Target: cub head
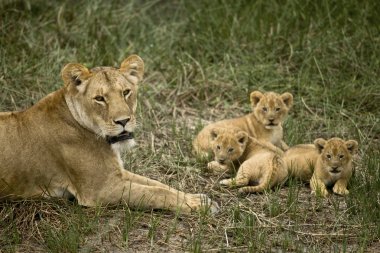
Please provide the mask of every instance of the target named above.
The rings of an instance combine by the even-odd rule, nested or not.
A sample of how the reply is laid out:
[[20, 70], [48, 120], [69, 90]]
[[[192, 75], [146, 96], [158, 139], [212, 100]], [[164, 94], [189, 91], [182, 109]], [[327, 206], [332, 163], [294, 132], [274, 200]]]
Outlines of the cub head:
[[270, 129], [275, 128], [281, 124], [287, 115], [293, 103], [293, 95], [287, 92], [280, 95], [276, 93], [272, 92], [262, 93], [259, 91], [253, 91], [250, 95], [251, 104], [252, 106], [253, 112], [258, 121], [265, 126], [266, 129]]
[[133, 132], [136, 126], [136, 120], [135, 115], [137, 103], [137, 94], [138, 84], [142, 79], [144, 71], [144, 64], [141, 58], [135, 54], [126, 59], [121, 63], [120, 68], [106, 67], [98, 67], [90, 70], [80, 64], [72, 63], [68, 64], [63, 68], [61, 73], [64, 83], [65, 95], [65, 99], [71, 113], [77, 122], [84, 127], [104, 138], [111, 144], [121, 141], [133, 141]]
[[314, 144], [320, 154], [323, 165], [323, 168], [327, 170], [331, 174], [338, 174], [343, 171], [352, 160], [352, 155], [357, 151], [358, 147], [358, 142], [354, 140], [345, 141], [339, 138], [333, 138], [326, 140], [319, 138], [314, 141]]
[[244, 152], [247, 145], [248, 139], [248, 134], [244, 131], [222, 128], [216, 127], [211, 130], [212, 151], [213, 151], [215, 157], [215, 161], [222, 165], [230, 163], [236, 160], [241, 157]]

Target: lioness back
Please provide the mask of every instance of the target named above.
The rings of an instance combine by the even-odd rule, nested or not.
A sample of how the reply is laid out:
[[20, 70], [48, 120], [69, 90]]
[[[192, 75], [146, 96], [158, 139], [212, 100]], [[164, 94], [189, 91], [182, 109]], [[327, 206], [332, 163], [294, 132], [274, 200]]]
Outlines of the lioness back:
[[253, 91], [250, 96], [253, 112], [247, 115], [241, 117], [219, 121], [208, 125], [202, 129], [193, 141], [193, 150], [195, 154], [203, 156], [210, 152], [211, 143], [210, 132], [214, 127], [227, 128], [236, 128], [246, 132], [250, 136], [260, 140], [269, 142], [285, 151], [288, 147], [283, 141], [283, 132], [282, 123], [286, 117], [293, 103], [293, 96], [289, 93], [279, 94], [272, 92], [262, 93], [258, 91]]

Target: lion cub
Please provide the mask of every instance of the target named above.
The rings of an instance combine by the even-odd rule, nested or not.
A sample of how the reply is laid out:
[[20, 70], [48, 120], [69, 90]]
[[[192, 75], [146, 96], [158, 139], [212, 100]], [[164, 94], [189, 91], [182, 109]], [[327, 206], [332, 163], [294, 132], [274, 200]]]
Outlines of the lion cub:
[[247, 115], [241, 117], [219, 121], [208, 125], [201, 130], [193, 142], [193, 150], [196, 155], [206, 157], [211, 150], [211, 131], [214, 127], [237, 128], [248, 133], [248, 135], [262, 141], [270, 142], [274, 145], [284, 150], [289, 148], [283, 140], [283, 132], [282, 123], [286, 117], [290, 108], [292, 107], [293, 101], [293, 95], [287, 92], [280, 95], [273, 92], [262, 93], [258, 91], [254, 91], [250, 94], [250, 98], [253, 112]]
[[350, 192], [347, 189], [347, 185], [352, 175], [352, 155], [358, 150], [358, 143], [354, 140], [345, 141], [339, 138], [333, 138], [326, 140], [319, 138], [314, 141], [314, 145], [310, 144], [294, 146], [286, 152], [284, 156], [284, 160], [287, 165], [289, 172], [289, 174], [302, 180], [306, 181], [310, 179], [310, 185], [313, 193], [318, 193], [322, 196], [327, 196], [328, 192], [327, 187], [332, 187], [333, 192], [340, 195], [346, 195]]
[[[240, 166], [235, 178], [222, 180], [220, 184], [228, 186], [246, 186], [239, 189], [239, 192], [260, 192], [266, 189], [271, 188], [275, 185], [284, 182], [287, 177], [287, 172], [286, 167], [281, 158], [283, 151], [268, 142], [263, 142], [249, 136], [246, 132], [235, 129], [229, 129], [213, 128], [211, 131], [213, 137], [212, 146], [215, 157], [215, 161], [209, 163], [207, 167], [211, 170], [220, 172], [229, 170], [235, 165]], [[257, 184], [254, 186], [248, 186], [251, 181]]]

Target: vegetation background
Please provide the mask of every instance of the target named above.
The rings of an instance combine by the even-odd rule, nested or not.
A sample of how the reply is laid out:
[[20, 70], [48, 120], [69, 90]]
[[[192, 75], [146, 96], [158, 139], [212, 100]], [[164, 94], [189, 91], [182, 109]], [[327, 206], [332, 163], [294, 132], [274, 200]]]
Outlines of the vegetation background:
[[[144, 212], [131, 210], [125, 205], [94, 208], [83, 208], [72, 202], [60, 200], [33, 200], [0, 204], [0, 252], [289, 252], [380, 252], [380, 126], [380, 2], [375, 0], [361, 1], [264, 0], [248, 1], [208, 0], [127, 1], [73, 0], [60, 1], [2, 0], [0, 4], [0, 111], [25, 109], [49, 93], [61, 87], [60, 70], [68, 62], [80, 62], [90, 67], [104, 65], [117, 66], [129, 54], [139, 54], [146, 63], [146, 74], [139, 94], [137, 148], [127, 155], [126, 169], [154, 178], [188, 192], [205, 192], [220, 204], [221, 212], [212, 217], [203, 213], [182, 215], [161, 211]], [[282, 92], [289, 91], [294, 95], [295, 104], [285, 124], [285, 139], [288, 144], [309, 143], [316, 138], [338, 136], [345, 139], [357, 139], [360, 144], [360, 151], [356, 158], [356, 172], [350, 184], [350, 195], [346, 197], [332, 196], [322, 200], [311, 195], [308, 186], [291, 179], [284, 187], [261, 194], [239, 196], [236, 191], [218, 187], [219, 177], [205, 173], [206, 161], [198, 161], [191, 154], [191, 140], [203, 125], [210, 121], [239, 116], [250, 112], [248, 95], [253, 90]]]

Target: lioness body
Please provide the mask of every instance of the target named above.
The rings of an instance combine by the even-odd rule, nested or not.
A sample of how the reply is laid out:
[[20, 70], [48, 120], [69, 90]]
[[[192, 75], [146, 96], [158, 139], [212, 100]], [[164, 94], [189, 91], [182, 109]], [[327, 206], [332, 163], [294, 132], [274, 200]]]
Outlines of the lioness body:
[[63, 88], [48, 95], [29, 109], [19, 112], [0, 113], [0, 198], [21, 198], [75, 195], [80, 205], [91, 206], [125, 201], [132, 207], [167, 209], [189, 212], [202, 206], [202, 200], [210, 202], [208, 198], [202, 195], [188, 194], [175, 190], [163, 184], [124, 170], [120, 152], [127, 146], [133, 146], [134, 142], [131, 135], [136, 125], [135, 115], [138, 83], [142, 78], [144, 66], [142, 60], [137, 56], [131, 56], [122, 63], [120, 69], [108, 68], [98, 68], [91, 71], [79, 64], [68, 64], [61, 72], [65, 84]]
[[[287, 177], [287, 171], [283, 160], [281, 159], [282, 151], [270, 143], [259, 141], [249, 136], [243, 131], [231, 129], [225, 130], [227, 129], [221, 130], [216, 128], [211, 131], [217, 133], [217, 137], [213, 140], [213, 150], [215, 157], [215, 161], [209, 163], [209, 169], [216, 170], [225, 169], [225, 164], [230, 164], [237, 161], [241, 164], [235, 178], [222, 180], [220, 184], [228, 186], [233, 186], [242, 187], [238, 190], [241, 192], [260, 192], [266, 189], [269, 189], [278, 184], [284, 182]], [[254, 182], [256, 186], [248, 186], [250, 182]]]
[[293, 103], [293, 96], [289, 93], [285, 93], [281, 95], [273, 92], [262, 93], [258, 91], [255, 91], [250, 94], [253, 112], [247, 115], [241, 117], [219, 121], [208, 125], [201, 130], [193, 142], [193, 149], [195, 154], [206, 157], [211, 150], [211, 138], [210, 134], [211, 130], [216, 127], [225, 128], [236, 128], [246, 132], [250, 136], [262, 141], [269, 142], [285, 151], [288, 147], [283, 140], [283, 132], [282, 123]]

